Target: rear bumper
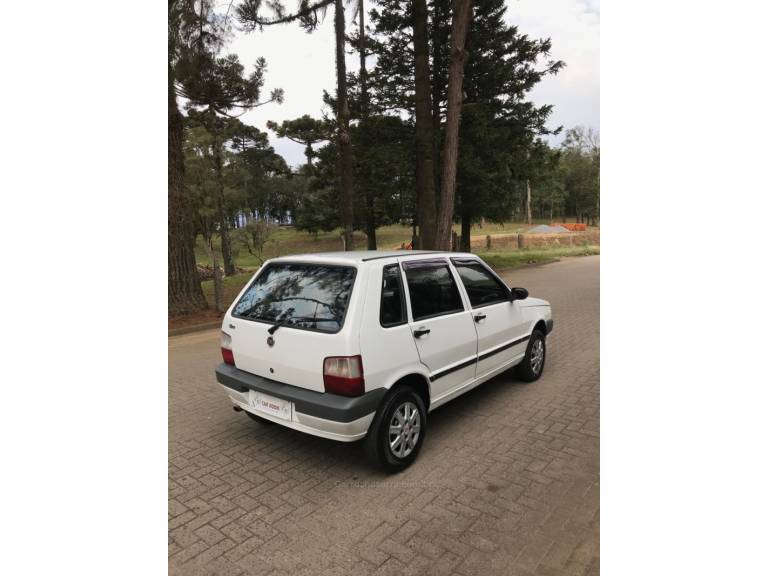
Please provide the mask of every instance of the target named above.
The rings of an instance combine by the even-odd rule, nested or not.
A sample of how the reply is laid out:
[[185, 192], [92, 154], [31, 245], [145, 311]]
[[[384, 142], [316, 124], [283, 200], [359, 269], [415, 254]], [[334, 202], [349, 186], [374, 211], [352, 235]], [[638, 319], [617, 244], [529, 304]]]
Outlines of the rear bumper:
[[[225, 390], [234, 404], [245, 410], [282, 425], [304, 432], [331, 439], [342, 441], [353, 441], [364, 437], [380, 402], [386, 393], [386, 389], [378, 389], [354, 398], [308, 390], [266, 379], [238, 369], [232, 366], [222, 363], [216, 369], [217, 380]], [[290, 421], [271, 416], [254, 410], [250, 405], [249, 394], [252, 390], [293, 402], [292, 416]]]

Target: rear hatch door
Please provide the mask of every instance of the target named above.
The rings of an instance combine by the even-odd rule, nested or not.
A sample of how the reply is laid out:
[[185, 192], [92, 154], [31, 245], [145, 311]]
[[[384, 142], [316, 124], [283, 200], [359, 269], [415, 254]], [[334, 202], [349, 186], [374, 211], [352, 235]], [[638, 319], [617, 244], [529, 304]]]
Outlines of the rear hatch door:
[[277, 261], [266, 265], [231, 308], [224, 322], [224, 330], [232, 337], [232, 348], [237, 368], [268, 379], [320, 392], [324, 392], [323, 377], [323, 362], [325, 357], [351, 354], [346, 343], [351, 340], [347, 335], [348, 312], [357, 273], [356, 267], [346, 265]]

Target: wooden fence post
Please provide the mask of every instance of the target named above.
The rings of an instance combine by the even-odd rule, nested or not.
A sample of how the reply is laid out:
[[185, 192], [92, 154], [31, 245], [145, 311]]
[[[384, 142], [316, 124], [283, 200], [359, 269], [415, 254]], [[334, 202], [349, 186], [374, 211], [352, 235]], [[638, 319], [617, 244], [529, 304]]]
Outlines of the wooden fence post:
[[489, 250], [491, 249], [492, 242], [491, 235], [486, 235], [486, 249]]
[[518, 234], [517, 239], [518, 249], [520, 249], [524, 248], [525, 241], [524, 240], [524, 235], [522, 234]]

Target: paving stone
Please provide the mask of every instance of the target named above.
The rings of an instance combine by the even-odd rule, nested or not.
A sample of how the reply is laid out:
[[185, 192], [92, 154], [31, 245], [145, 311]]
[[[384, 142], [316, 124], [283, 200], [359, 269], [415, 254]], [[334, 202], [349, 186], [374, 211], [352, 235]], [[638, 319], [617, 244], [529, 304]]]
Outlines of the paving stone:
[[405, 472], [389, 478], [368, 466], [359, 447], [307, 436], [278, 426], [260, 424], [234, 412], [212, 373], [219, 361], [218, 330], [169, 338], [169, 574], [233, 576], [328, 574], [336, 576], [370, 574], [586, 576], [599, 573], [599, 257], [586, 257], [501, 273], [511, 285], [521, 285], [553, 304], [555, 329], [548, 337], [547, 365], [541, 380], [527, 385], [506, 372], [429, 415], [429, 435], [417, 462]]

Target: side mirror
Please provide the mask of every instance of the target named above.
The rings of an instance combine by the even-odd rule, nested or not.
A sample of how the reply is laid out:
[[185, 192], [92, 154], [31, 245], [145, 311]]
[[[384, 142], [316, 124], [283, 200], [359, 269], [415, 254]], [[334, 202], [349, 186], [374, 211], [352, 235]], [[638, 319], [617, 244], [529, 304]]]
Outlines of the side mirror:
[[515, 287], [510, 290], [509, 298], [510, 302], [514, 302], [516, 300], [523, 300], [529, 297], [529, 293], [525, 288]]

